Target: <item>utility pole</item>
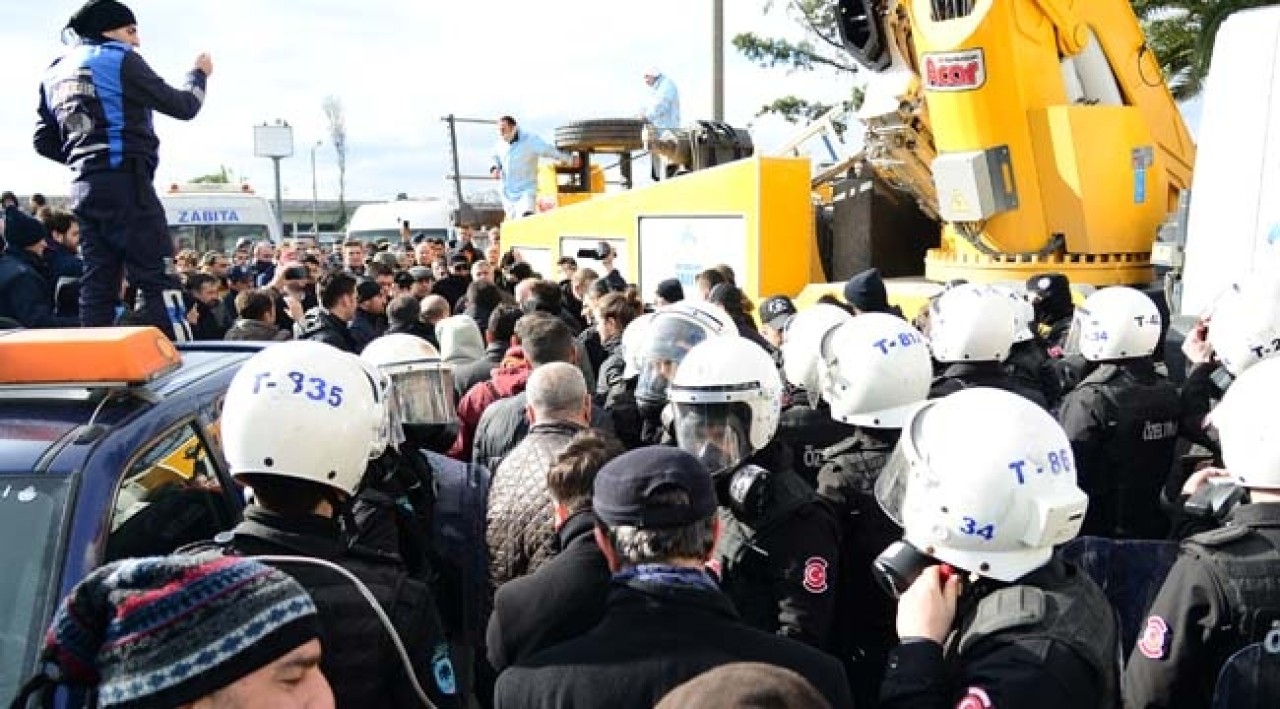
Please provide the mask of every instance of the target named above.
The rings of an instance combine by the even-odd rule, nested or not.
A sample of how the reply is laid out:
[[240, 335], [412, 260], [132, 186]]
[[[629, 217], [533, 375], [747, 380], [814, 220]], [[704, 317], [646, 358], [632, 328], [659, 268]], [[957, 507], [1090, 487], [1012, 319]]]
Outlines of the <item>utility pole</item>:
[[293, 156], [293, 140], [292, 129], [286, 121], [277, 119], [275, 125], [264, 124], [254, 127], [255, 156], [271, 158], [274, 164], [276, 221], [279, 234], [282, 239], [284, 232], [280, 159]]
[[713, 55], [713, 105], [712, 112], [714, 122], [724, 122], [724, 0], [713, 0], [713, 27], [712, 31]]
[[447, 123], [451, 148], [452, 168], [452, 175], [455, 188], [455, 195], [459, 211], [459, 220], [463, 219], [462, 214], [466, 206], [463, 196], [457, 141], [456, 119], [454, 114], [450, 114], [444, 118]]
[[322, 141], [317, 140], [311, 148], [310, 153], [312, 180], [312, 199], [313, 235], [318, 241], [319, 237], [318, 222], [318, 196], [315, 158], [317, 149], [322, 146]]

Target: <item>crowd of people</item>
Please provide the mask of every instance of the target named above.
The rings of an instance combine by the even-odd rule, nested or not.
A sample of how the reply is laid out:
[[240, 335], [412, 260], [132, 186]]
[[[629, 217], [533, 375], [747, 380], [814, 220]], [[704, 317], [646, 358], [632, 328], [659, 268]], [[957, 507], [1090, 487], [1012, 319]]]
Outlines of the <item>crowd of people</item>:
[[[1273, 338], [1280, 329], [1280, 286], [1265, 278], [1235, 286], [1182, 348], [1193, 365], [1181, 389], [1168, 379], [1160, 352], [1168, 322], [1149, 295], [1126, 286], [1103, 288], [1075, 306], [1067, 278], [1047, 272], [1018, 287], [948, 283], [907, 321], [874, 268], [853, 277], [842, 294], [802, 309], [782, 294], [751, 303], [726, 265], [639, 294], [614, 268], [608, 244], [598, 247], [604, 274], [561, 258], [556, 280], [544, 279], [491, 231], [483, 253], [466, 228], [452, 244], [420, 238], [394, 245], [347, 242], [333, 251], [246, 243], [232, 254], [178, 255], [198, 337], [290, 341], [254, 355], [228, 391], [221, 424], [225, 457], [252, 503], [233, 532], [176, 557], [125, 561], [86, 579], [57, 617], [45, 656], [58, 662], [77, 657], [84, 594], [129, 603], [203, 603], [186, 579], [225, 574], [263, 574], [298, 614], [287, 641], [229, 662], [242, 684], [283, 662], [298, 681], [279, 686], [299, 696], [331, 692], [338, 706], [728, 706], [703, 689], [713, 669], [786, 706], [1206, 706], [1227, 657], [1272, 629], [1254, 617], [1280, 600], [1265, 579], [1280, 556], [1271, 545], [1280, 457], [1266, 451], [1262, 401], [1276, 393]], [[1081, 535], [1124, 541], [1188, 540], [1137, 639], [1123, 637], [1111, 599], [1058, 547]], [[98, 692], [118, 691], [107, 673], [165, 672], [169, 653], [98, 654]], [[1209, 515], [1187, 512], [1187, 500], [1232, 479], [1252, 498]], [[261, 384], [300, 374], [321, 383], [317, 397]], [[208, 623], [226, 630], [238, 622], [210, 603]], [[234, 559], [250, 556], [287, 573], [278, 575]], [[261, 435], [286, 420], [297, 435]], [[463, 479], [480, 494], [456, 496]]]

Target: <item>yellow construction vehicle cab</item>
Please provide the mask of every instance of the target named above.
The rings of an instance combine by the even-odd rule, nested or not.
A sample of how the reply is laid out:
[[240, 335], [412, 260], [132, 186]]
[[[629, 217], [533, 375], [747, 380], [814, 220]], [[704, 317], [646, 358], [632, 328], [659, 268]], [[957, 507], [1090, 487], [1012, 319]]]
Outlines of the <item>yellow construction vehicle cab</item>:
[[[735, 268], [745, 292], [752, 297], [837, 290], [834, 284], [871, 265], [894, 277], [922, 276], [930, 281], [1022, 281], [1040, 272], [1057, 271], [1084, 285], [1145, 284], [1154, 281], [1149, 251], [1160, 227], [1190, 184], [1194, 146], [1128, 0], [839, 0], [840, 25], [849, 50], [871, 72], [865, 102], [857, 114], [866, 131], [864, 151], [848, 160], [816, 170], [809, 159], [780, 154], [692, 162], [716, 165], [637, 189], [608, 193], [592, 188], [551, 211], [505, 225], [505, 243], [521, 249], [536, 268], [577, 252], [584, 241], [609, 241], [621, 255], [614, 265], [649, 298], [658, 280], [677, 276], [689, 286], [698, 270], [723, 262]], [[703, 129], [679, 137], [698, 151], [702, 141], [733, 132]], [[928, 292], [929, 284], [891, 283], [891, 291]], [[647, 148], [685, 143], [645, 140]]]

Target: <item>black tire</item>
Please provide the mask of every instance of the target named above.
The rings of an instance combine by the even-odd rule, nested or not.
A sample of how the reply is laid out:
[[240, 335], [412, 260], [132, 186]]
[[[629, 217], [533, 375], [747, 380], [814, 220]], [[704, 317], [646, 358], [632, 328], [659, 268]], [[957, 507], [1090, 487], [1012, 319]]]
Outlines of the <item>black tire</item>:
[[643, 149], [642, 129], [646, 122], [640, 119], [593, 119], [573, 122], [557, 128], [555, 134], [556, 147], [562, 151], [617, 152], [628, 152]]

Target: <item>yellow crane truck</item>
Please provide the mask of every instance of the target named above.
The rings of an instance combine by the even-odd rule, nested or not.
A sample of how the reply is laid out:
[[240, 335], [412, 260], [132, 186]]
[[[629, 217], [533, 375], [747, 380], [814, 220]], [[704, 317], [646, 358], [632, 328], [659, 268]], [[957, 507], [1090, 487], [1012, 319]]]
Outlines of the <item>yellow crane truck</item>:
[[[877, 265], [891, 277], [917, 276], [889, 285], [900, 292], [922, 282], [1024, 280], [1035, 273], [1060, 270], [1077, 283], [1096, 285], [1152, 283], [1151, 249], [1158, 231], [1189, 186], [1196, 150], [1128, 0], [839, 0], [840, 29], [847, 48], [869, 74], [865, 100], [856, 117], [865, 128], [864, 147], [849, 163], [815, 173], [809, 157], [753, 154], [741, 131], [703, 122], [684, 135], [639, 139], [639, 126], [623, 121], [582, 122], [560, 129], [560, 147], [580, 152], [577, 168], [544, 168], [539, 214], [504, 225], [504, 244], [517, 247], [537, 270], [548, 274], [555, 259], [607, 241], [620, 255], [615, 265], [648, 298], [659, 280], [676, 276], [687, 284], [699, 270], [721, 262], [734, 267], [748, 296], [784, 293], [810, 300], [865, 267]], [[605, 192], [598, 165], [590, 162], [593, 135], [618, 155], [645, 145], [694, 169], [672, 179], [623, 191]], [[867, 208], [850, 213], [846, 206], [861, 201]]]

